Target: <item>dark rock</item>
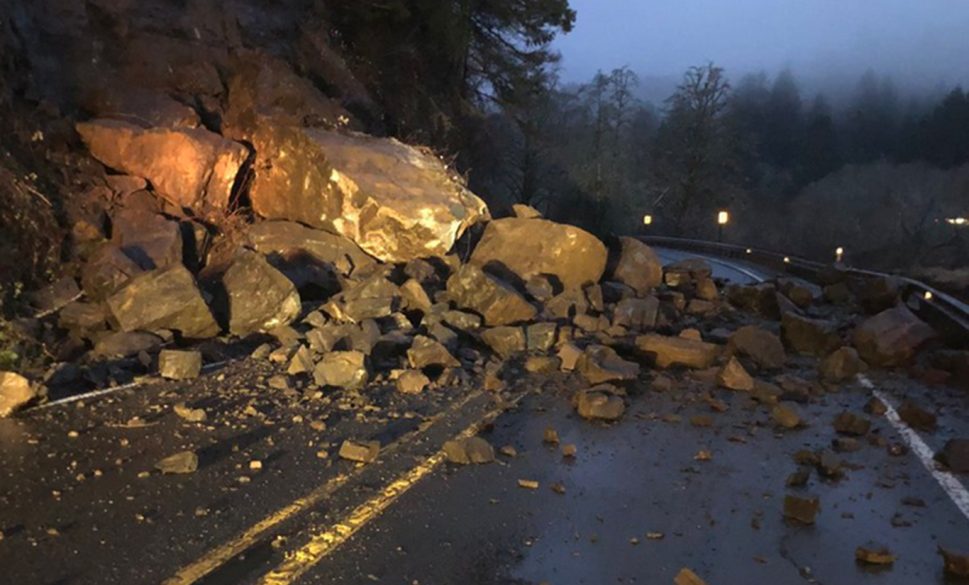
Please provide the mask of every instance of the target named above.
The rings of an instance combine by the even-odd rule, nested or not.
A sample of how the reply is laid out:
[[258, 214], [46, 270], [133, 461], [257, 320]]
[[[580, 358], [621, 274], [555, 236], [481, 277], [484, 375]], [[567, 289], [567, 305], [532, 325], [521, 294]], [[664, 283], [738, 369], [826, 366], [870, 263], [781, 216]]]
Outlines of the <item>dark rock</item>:
[[388, 262], [404, 262], [418, 258], [445, 255], [467, 227], [487, 217], [486, 205], [455, 178], [438, 158], [395, 140], [286, 125], [266, 121], [257, 125], [250, 139], [256, 150], [255, 177], [249, 193], [254, 211], [264, 218], [291, 220], [345, 236], [376, 258]]
[[477, 266], [469, 264], [462, 267], [447, 280], [447, 289], [449, 297], [460, 307], [474, 311], [482, 316], [486, 325], [491, 326], [507, 325], [534, 319], [537, 313], [535, 307], [509, 285], [486, 273]]
[[817, 470], [821, 476], [830, 479], [839, 479], [844, 476], [843, 462], [831, 450], [824, 450], [820, 452], [817, 464]]
[[656, 297], [649, 296], [644, 298], [626, 298], [619, 301], [614, 308], [612, 324], [639, 331], [648, 330], [655, 327], [660, 303]]
[[74, 301], [80, 296], [81, 292], [76, 280], [72, 277], [63, 277], [43, 288], [30, 294], [29, 298], [31, 305], [40, 311], [49, 313], [57, 311]]
[[828, 285], [823, 288], [823, 298], [828, 302], [833, 304], [842, 305], [848, 304], [852, 301], [854, 297], [848, 285], [844, 282]]
[[886, 310], [866, 320], [856, 328], [853, 337], [853, 344], [864, 361], [870, 365], [884, 367], [900, 366], [909, 362], [923, 345], [936, 336], [936, 332], [928, 325], [919, 319], [903, 304]]
[[958, 577], [969, 577], [969, 553], [964, 553], [958, 552], [939, 546], [937, 551], [942, 555], [944, 564], [944, 570], [947, 575]]
[[472, 437], [468, 438], [447, 441], [443, 446], [443, 450], [449, 463], [464, 465], [471, 464], [484, 464], [493, 462], [495, 458], [494, 448], [484, 439], [480, 437]]
[[164, 378], [174, 380], [185, 380], [197, 378], [201, 372], [202, 362], [202, 356], [200, 352], [189, 350], [163, 350], [159, 353], [158, 362], [158, 366], [159, 374]]
[[820, 510], [820, 499], [816, 496], [811, 496], [803, 497], [789, 494], [785, 496], [783, 513], [784, 517], [806, 525], [810, 525], [815, 523], [817, 514]]
[[102, 330], [106, 328], [107, 311], [103, 304], [75, 301], [63, 306], [58, 315], [58, 324], [61, 328], [78, 333], [83, 336], [90, 332]]
[[524, 282], [533, 276], [542, 275], [555, 277], [566, 290], [578, 289], [586, 284], [599, 282], [605, 269], [607, 257], [606, 247], [593, 235], [579, 228], [542, 219], [507, 218], [489, 222], [469, 262], [484, 267], [494, 265], [511, 271]]
[[558, 319], [569, 319], [577, 315], [586, 314], [589, 308], [587, 299], [581, 290], [573, 289], [564, 291], [551, 299], [546, 303], [545, 308], [546, 313], [552, 317]]
[[810, 287], [795, 280], [789, 279], [778, 279], [778, 287], [781, 293], [798, 307], [804, 309], [810, 306], [813, 302], [815, 297], [815, 293]]
[[833, 423], [834, 429], [839, 433], [856, 436], [862, 436], [867, 434], [871, 427], [871, 421], [866, 418], [862, 417], [850, 412], [845, 411], [839, 414], [835, 419]]
[[339, 274], [346, 276], [365, 273], [375, 265], [375, 260], [349, 239], [340, 235], [310, 228], [296, 222], [284, 221], [262, 221], [251, 225], [246, 233], [248, 243], [257, 251], [266, 255], [291, 255], [304, 254], [308, 260], [331, 267]]
[[754, 326], [744, 326], [736, 331], [730, 338], [728, 345], [728, 349], [743, 356], [751, 358], [758, 366], [768, 369], [778, 369], [783, 367], [786, 361], [786, 356], [783, 345], [779, 338], [774, 334]]
[[77, 130], [94, 157], [109, 167], [133, 175], [147, 179], [157, 193], [175, 206], [193, 209], [203, 215], [210, 210], [227, 210], [237, 173], [248, 157], [248, 150], [242, 145], [200, 128], [162, 128], [144, 129], [124, 122], [102, 119], [77, 124]]
[[97, 247], [85, 263], [81, 271], [81, 280], [84, 291], [89, 298], [97, 300], [102, 300], [115, 292], [136, 276], [144, 272], [143, 268], [122, 252], [119, 246], [112, 243], [105, 243]]
[[177, 222], [169, 220], [160, 214], [135, 209], [121, 211], [112, 217], [112, 242], [118, 246], [124, 254], [133, 260], [144, 270], [163, 268], [182, 263], [184, 255], [184, 246], [181, 228]]
[[729, 303], [739, 309], [760, 315], [766, 318], [775, 320], [781, 318], [781, 312], [778, 304], [776, 288], [773, 284], [766, 283], [755, 285], [731, 285], [726, 288], [726, 296]]
[[802, 425], [802, 419], [795, 404], [788, 402], [780, 402], [773, 407], [771, 411], [771, 417], [777, 425], [786, 429], [794, 429]]
[[134, 278], [122, 289], [107, 299], [107, 307], [124, 332], [139, 330], [154, 331], [165, 329], [180, 332], [185, 338], [198, 339], [213, 337], [219, 333], [220, 329], [204, 300], [191, 274], [184, 266], [178, 265], [148, 272]]
[[636, 338], [636, 345], [639, 350], [654, 357], [656, 367], [667, 368], [674, 365], [681, 365], [696, 369], [704, 369], [709, 368], [720, 354], [719, 346], [701, 341], [655, 334], [648, 334]]
[[854, 348], [848, 347], [842, 347], [829, 355], [822, 360], [819, 365], [819, 372], [823, 380], [830, 382], [840, 382], [854, 378], [858, 374], [867, 370], [867, 365], [863, 362]]
[[540, 323], [534, 323], [526, 326], [526, 345], [528, 350], [541, 351], [548, 351], [554, 346], [557, 335], [557, 325], [553, 322], [542, 322]]
[[955, 438], [947, 441], [943, 449], [938, 455], [940, 460], [952, 471], [956, 473], [969, 473], [969, 438]]
[[706, 260], [699, 258], [689, 258], [664, 266], [664, 282], [669, 286], [673, 288], [680, 288], [689, 289], [693, 288], [698, 281], [711, 278], [712, 276], [712, 269]]
[[879, 277], [862, 278], [856, 282], [855, 293], [858, 302], [867, 313], [874, 314], [890, 309], [898, 303], [899, 299], [900, 284], [897, 279], [890, 277]]
[[906, 400], [900, 406], [897, 411], [899, 418], [911, 427], [919, 430], [932, 431], [936, 428], [936, 415], [924, 409], [910, 400]]
[[834, 322], [808, 318], [786, 312], [782, 315], [781, 324], [782, 338], [785, 344], [796, 353], [822, 357], [841, 346], [841, 338], [838, 332], [838, 325]]
[[290, 280], [268, 263], [262, 255], [246, 250], [241, 250], [236, 256], [229, 268], [222, 277], [221, 281], [227, 297], [228, 329], [233, 335], [244, 336], [257, 332], [267, 332], [281, 325], [287, 325], [293, 322], [301, 311], [301, 300], [296, 288]]
[[158, 350], [162, 344], [162, 339], [154, 334], [141, 331], [134, 331], [130, 332], [116, 332], [103, 336], [96, 342], [91, 354], [96, 357], [114, 358], [135, 356], [142, 352], [152, 353]]

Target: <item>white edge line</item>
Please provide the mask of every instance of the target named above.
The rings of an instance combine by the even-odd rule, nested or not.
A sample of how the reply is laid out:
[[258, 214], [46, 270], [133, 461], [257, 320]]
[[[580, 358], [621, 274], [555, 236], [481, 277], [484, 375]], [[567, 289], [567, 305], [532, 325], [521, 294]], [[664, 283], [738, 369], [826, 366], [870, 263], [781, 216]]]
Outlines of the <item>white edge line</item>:
[[871, 390], [873, 395], [881, 401], [886, 407], [885, 417], [918, 458], [926, 469], [939, 484], [966, 519], [969, 520], [969, 493], [959, 479], [950, 473], [937, 469], [934, 458], [934, 452], [922, 439], [919, 435], [901, 420], [892, 403], [884, 393], [878, 390], [870, 380], [862, 374], [857, 377], [862, 385]]

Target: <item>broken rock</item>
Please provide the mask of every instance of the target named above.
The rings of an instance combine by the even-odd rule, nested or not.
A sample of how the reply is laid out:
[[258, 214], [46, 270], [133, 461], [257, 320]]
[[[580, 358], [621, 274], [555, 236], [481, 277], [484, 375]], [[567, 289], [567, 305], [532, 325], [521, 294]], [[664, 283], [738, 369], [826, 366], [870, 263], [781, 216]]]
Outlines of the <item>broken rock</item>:
[[816, 496], [811, 496], [803, 497], [789, 494], [785, 496], [783, 514], [785, 517], [805, 525], [810, 525], [815, 523], [816, 517], [820, 509], [820, 499]]
[[936, 336], [935, 330], [917, 317], [904, 305], [899, 305], [869, 318], [856, 328], [853, 337], [853, 344], [864, 361], [872, 366], [890, 367], [903, 365], [910, 361], [924, 344]]
[[0, 372], [0, 418], [8, 417], [19, 409], [26, 405], [39, 395], [39, 388], [32, 385], [27, 378], [13, 372]]
[[471, 263], [484, 267], [494, 264], [511, 271], [524, 281], [536, 275], [547, 275], [556, 277], [566, 290], [580, 288], [586, 284], [598, 283], [606, 267], [607, 252], [603, 243], [591, 234], [579, 228], [542, 219], [505, 218], [490, 222], [470, 259]]
[[343, 235], [374, 257], [386, 262], [401, 262], [431, 256], [444, 256], [467, 227], [488, 216], [486, 205], [460, 182], [437, 157], [395, 140], [277, 124], [269, 120], [256, 127], [251, 140], [256, 149], [255, 176], [250, 193], [253, 208], [262, 218], [290, 220]]
[[754, 326], [744, 326], [737, 330], [730, 338], [728, 344], [729, 349], [741, 355], [750, 357], [758, 366], [768, 369], [781, 369], [786, 361], [786, 356], [782, 342], [775, 334]]
[[469, 437], [471, 438], [452, 440], [448, 441], [443, 445], [443, 449], [448, 461], [451, 463], [463, 465], [472, 464], [484, 464], [493, 462], [495, 459], [495, 453], [493, 447], [484, 439], [480, 437]]
[[188, 339], [200, 339], [213, 337], [219, 333], [220, 329], [204, 300], [191, 273], [182, 264], [145, 273], [134, 278], [122, 289], [107, 299], [107, 305], [123, 331], [128, 332], [137, 330], [156, 331], [162, 329], [177, 331]]
[[615, 395], [611, 387], [601, 386], [577, 392], [573, 401], [577, 411], [580, 416], [587, 419], [609, 420], [610, 421], [619, 419], [625, 411], [625, 401], [619, 396]]
[[744, 391], [752, 391], [754, 388], [754, 380], [735, 357], [731, 357], [717, 375], [717, 382], [720, 386], [731, 390]]
[[639, 364], [624, 360], [610, 347], [601, 345], [592, 345], [587, 347], [577, 361], [575, 368], [589, 383], [595, 385], [605, 382], [634, 380], [638, 377], [640, 370]]
[[301, 311], [301, 299], [293, 283], [279, 271], [268, 263], [264, 257], [257, 253], [242, 249], [234, 259], [232, 264], [222, 277], [222, 284], [226, 292], [229, 330], [233, 335], [244, 336], [258, 332], [268, 332], [278, 327], [292, 323]]
[[644, 298], [626, 298], [621, 300], [616, 304], [613, 314], [613, 325], [620, 326], [639, 331], [655, 328], [660, 303], [656, 297], [650, 296]]
[[192, 451], [184, 451], [165, 458], [157, 462], [155, 467], [164, 474], [187, 474], [195, 472], [198, 468], [199, 463], [199, 459], [196, 453]]
[[629, 286], [642, 296], [663, 283], [663, 269], [661, 260], [649, 246], [635, 238], [627, 237], [619, 237], [620, 251], [614, 267], [611, 272], [611, 279]]
[[947, 441], [938, 457], [950, 470], [956, 473], [969, 473], [969, 438], [955, 438]]
[[836, 323], [822, 320], [803, 317], [790, 312], [786, 312], [782, 315], [781, 328], [783, 341], [794, 352], [805, 355], [824, 356], [835, 349], [841, 346], [841, 340]]
[[867, 434], [871, 427], [871, 421], [866, 418], [862, 417], [850, 412], [845, 411], [839, 414], [835, 419], [833, 423], [834, 428], [838, 433], [856, 436], [862, 436]]
[[840, 382], [854, 378], [856, 375], [867, 370], [867, 366], [861, 359], [857, 351], [851, 347], [841, 347], [823, 359], [819, 365], [819, 371], [823, 380], [831, 382]]
[[379, 454], [380, 450], [380, 443], [377, 441], [360, 442], [347, 439], [341, 445], [338, 454], [341, 458], [351, 461], [362, 463], [369, 463], [375, 460]]
[[158, 362], [159, 374], [164, 378], [174, 380], [185, 380], [197, 378], [201, 371], [202, 361], [202, 356], [200, 352], [188, 350], [162, 350], [159, 355]]
[[398, 391], [405, 394], [417, 394], [423, 391], [430, 383], [430, 379], [419, 370], [406, 370], [399, 375], [395, 381], [395, 384]]
[[647, 354], [654, 356], [656, 366], [660, 368], [667, 368], [674, 365], [680, 365], [695, 369], [705, 369], [710, 367], [719, 355], [720, 348], [713, 344], [680, 337], [673, 337], [653, 334], [636, 337], [636, 345], [638, 349]]
[[802, 424], [801, 418], [796, 405], [790, 402], [780, 402], [773, 407], [771, 411], [771, 417], [777, 425], [786, 429], [794, 429], [798, 427]]
[[94, 157], [109, 167], [148, 180], [157, 193], [174, 205], [201, 212], [227, 209], [236, 176], [249, 155], [244, 146], [201, 128], [163, 128], [145, 129], [124, 122], [100, 119], [77, 124], [76, 129]]
[[876, 565], [889, 565], [894, 563], [895, 559], [895, 555], [886, 546], [877, 544], [867, 544], [856, 548], [855, 555], [856, 560], [862, 563]]
[[527, 346], [527, 341], [523, 327], [504, 326], [502, 327], [493, 327], [486, 330], [481, 333], [481, 339], [497, 354], [502, 358], [506, 358], [518, 353], [526, 350]]
[[366, 357], [364, 353], [359, 351], [336, 351], [325, 354], [314, 370], [314, 380], [318, 386], [330, 386], [349, 389], [360, 389], [366, 384], [369, 376], [365, 361]]
[[491, 326], [507, 325], [534, 319], [537, 313], [535, 307], [509, 285], [486, 273], [477, 266], [469, 264], [463, 266], [450, 277], [447, 282], [448, 297], [460, 307], [474, 311], [482, 316], [486, 325]]
[[443, 344], [427, 336], [416, 336], [411, 346], [407, 351], [408, 362], [412, 368], [421, 369], [430, 366], [453, 367], [460, 367], [460, 363], [447, 349]]
[[962, 553], [939, 546], [938, 551], [942, 555], [944, 564], [944, 570], [947, 575], [958, 577], [969, 577], [969, 553]]
[[352, 241], [340, 235], [308, 227], [295, 222], [285, 221], [262, 221], [254, 224], [248, 228], [246, 235], [249, 244], [257, 251], [265, 255], [290, 256], [305, 255], [309, 260], [332, 268], [339, 274], [348, 276], [359, 271], [365, 271], [375, 265], [375, 260]]

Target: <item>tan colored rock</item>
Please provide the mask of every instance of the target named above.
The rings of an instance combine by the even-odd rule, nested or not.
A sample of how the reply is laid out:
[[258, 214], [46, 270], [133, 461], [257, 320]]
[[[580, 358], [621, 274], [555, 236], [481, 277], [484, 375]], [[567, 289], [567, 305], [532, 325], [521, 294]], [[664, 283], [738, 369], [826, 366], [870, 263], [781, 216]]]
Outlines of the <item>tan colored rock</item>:
[[338, 454], [341, 458], [351, 461], [362, 463], [370, 463], [376, 459], [379, 454], [381, 447], [379, 441], [371, 441], [361, 442], [347, 439], [341, 445]]
[[528, 205], [515, 203], [511, 206], [515, 217], [525, 219], [531, 219], [542, 218], [542, 214], [534, 208]]
[[650, 296], [643, 298], [624, 298], [617, 303], [613, 312], [613, 319], [612, 324], [639, 331], [651, 329], [655, 326], [659, 309], [659, 300], [655, 297]]
[[688, 568], [682, 568], [674, 578], [674, 585], [707, 585], [706, 581], [699, 577], [695, 572]]
[[159, 374], [164, 378], [174, 380], [185, 380], [197, 378], [201, 372], [202, 362], [202, 356], [200, 352], [192, 350], [171, 350], [168, 349], [160, 351], [158, 359], [158, 364]]
[[0, 418], [8, 417], [19, 409], [26, 405], [40, 394], [38, 387], [32, 386], [28, 379], [14, 372], [0, 372]]
[[495, 453], [493, 447], [485, 439], [476, 436], [463, 439], [459, 439], [447, 441], [443, 446], [443, 450], [447, 458], [448, 462], [461, 465], [474, 464], [484, 464], [493, 462], [495, 459]]
[[431, 256], [444, 256], [467, 227], [488, 217], [486, 205], [463, 185], [436, 157], [392, 139], [375, 138], [363, 135], [265, 123], [259, 125], [251, 138], [256, 149], [255, 176], [250, 193], [254, 212], [268, 219], [288, 219], [343, 235], [374, 257], [386, 262], [401, 262]]
[[334, 268], [337, 273], [347, 276], [370, 269], [377, 262], [355, 243], [344, 236], [308, 227], [292, 221], [262, 221], [249, 226], [246, 232], [248, 243], [257, 251], [265, 255], [276, 254], [286, 257], [295, 257], [303, 255], [314, 261]]
[[661, 260], [649, 246], [635, 238], [627, 237], [619, 237], [620, 249], [618, 258], [611, 274], [611, 279], [629, 286], [641, 295], [646, 294], [661, 284], [663, 280], [663, 266]]
[[558, 350], [557, 355], [561, 361], [561, 369], [564, 371], [573, 371], [576, 367], [578, 361], [583, 354], [582, 350], [572, 343], [562, 343]]
[[782, 316], [781, 323], [782, 341], [794, 352], [805, 355], [824, 356], [841, 346], [841, 338], [838, 332], [838, 325], [834, 322], [808, 318], [786, 311]]
[[704, 369], [709, 368], [720, 354], [720, 347], [714, 344], [678, 337], [673, 337], [653, 334], [636, 337], [636, 345], [642, 352], [654, 356], [656, 366], [660, 368], [667, 368], [674, 365], [681, 365], [695, 369]]
[[604, 382], [625, 381], [634, 380], [638, 377], [640, 370], [639, 364], [624, 360], [610, 347], [602, 345], [590, 345], [584, 351], [577, 361], [575, 368], [590, 384], [596, 385]]
[[419, 370], [406, 370], [399, 375], [395, 381], [395, 384], [398, 391], [405, 394], [418, 394], [423, 391], [426, 387], [430, 385], [430, 379]]
[[523, 328], [515, 326], [501, 326], [487, 329], [481, 333], [481, 339], [497, 354], [502, 358], [506, 358], [523, 351], [527, 350], [527, 339]]
[[170, 267], [141, 274], [133, 279], [123, 288], [107, 299], [107, 306], [123, 331], [128, 332], [139, 330], [154, 331], [165, 329], [179, 332], [185, 337], [191, 339], [202, 339], [216, 336], [220, 330], [201, 294], [191, 273], [183, 265], [175, 265]]
[[163, 128], [145, 129], [123, 122], [100, 119], [76, 124], [76, 129], [94, 157], [110, 168], [147, 179], [158, 194], [174, 205], [191, 209], [203, 214], [209, 210], [227, 210], [237, 174], [248, 157], [248, 149], [242, 145], [200, 128]]
[[411, 346], [407, 351], [408, 362], [412, 368], [419, 369], [429, 366], [456, 367], [460, 367], [460, 363], [447, 349], [443, 344], [429, 337], [418, 335], [414, 340]]
[[557, 278], [566, 290], [578, 289], [587, 284], [599, 282], [606, 267], [607, 252], [603, 243], [593, 235], [577, 227], [541, 219], [504, 218], [490, 222], [471, 256], [470, 262], [479, 266], [487, 266], [493, 263], [511, 271], [524, 281], [536, 275], [551, 275]]
[[818, 513], [820, 510], [820, 499], [816, 496], [808, 496], [804, 497], [793, 495], [785, 495], [783, 514], [787, 518], [802, 524], [809, 525], [814, 524]]
[[625, 404], [623, 398], [608, 391], [601, 391], [597, 387], [577, 392], [573, 400], [577, 411], [580, 416], [587, 419], [610, 420], [617, 420], [622, 416], [625, 410]]
[[717, 383], [721, 386], [728, 389], [740, 391], [752, 391], [754, 388], [754, 380], [735, 357], [731, 357], [717, 375]]
[[840, 382], [853, 378], [858, 374], [867, 370], [867, 365], [860, 357], [857, 351], [851, 347], [841, 347], [823, 359], [819, 365], [819, 372], [823, 380], [830, 382]]
[[853, 337], [853, 344], [864, 361], [870, 365], [882, 367], [892, 367], [907, 364], [925, 343], [936, 337], [936, 333], [933, 328], [922, 321], [903, 304], [884, 311], [866, 320], [856, 328]]
[[538, 312], [525, 298], [511, 287], [500, 280], [488, 274], [476, 265], [469, 264], [461, 267], [447, 280], [447, 291], [450, 299], [460, 307], [474, 311], [484, 317], [484, 324], [492, 327], [533, 320]]
[[938, 549], [943, 558], [944, 568], [945, 574], [956, 577], [969, 577], [969, 553], [963, 552], [959, 552], [939, 546]]
[[750, 358], [760, 367], [770, 369], [781, 369], [786, 361], [786, 354], [782, 343], [777, 335], [752, 325], [748, 325], [740, 328], [729, 337], [728, 350]]
[[164, 474], [186, 474], [193, 473], [198, 469], [199, 461], [198, 455], [192, 451], [184, 451], [172, 455], [157, 462], [155, 467]]
[[364, 353], [359, 351], [335, 351], [325, 354], [314, 370], [314, 380], [318, 386], [330, 386], [349, 389], [360, 389], [368, 382], [369, 375], [366, 365], [366, 357]]

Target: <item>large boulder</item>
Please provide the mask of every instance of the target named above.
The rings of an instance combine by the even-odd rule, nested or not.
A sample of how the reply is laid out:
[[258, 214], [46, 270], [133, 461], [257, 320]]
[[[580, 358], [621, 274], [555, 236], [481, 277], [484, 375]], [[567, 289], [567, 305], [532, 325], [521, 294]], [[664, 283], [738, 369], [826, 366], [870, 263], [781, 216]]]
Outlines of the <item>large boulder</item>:
[[864, 361], [873, 366], [889, 367], [903, 365], [910, 361], [924, 344], [937, 335], [933, 328], [918, 318], [905, 305], [899, 305], [867, 319], [856, 328], [853, 335], [853, 344]]
[[161, 128], [145, 129], [128, 123], [112, 120], [99, 119], [77, 124], [77, 131], [95, 158], [110, 168], [147, 179], [158, 194], [174, 205], [200, 211], [226, 210], [238, 172], [248, 157], [248, 150], [244, 146], [201, 128]]
[[778, 369], [783, 367], [786, 361], [786, 355], [783, 344], [778, 336], [773, 333], [751, 325], [740, 328], [730, 336], [728, 343], [728, 349], [733, 353], [748, 357], [756, 363], [759, 367], [767, 369]]
[[488, 224], [470, 259], [473, 264], [503, 270], [508, 269], [524, 281], [534, 276], [547, 275], [555, 277], [565, 289], [577, 289], [586, 284], [598, 282], [606, 267], [607, 251], [603, 243], [593, 235], [577, 227], [541, 219], [506, 218], [493, 221]]
[[819, 373], [822, 379], [829, 382], [840, 382], [851, 379], [867, 369], [867, 365], [861, 359], [858, 353], [854, 348], [848, 347], [841, 347], [824, 358], [819, 365]]
[[255, 176], [250, 193], [253, 208], [260, 216], [270, 219], [288, 219], [346, 236], [368, 253], [382, 261], [399, 262], [430, 256], [444, 256], [467, 227], [488, 216], [485, 203], [464, 187], [439, 159], [430, 154], [392, 139], [265, 123], [259, 125], [251, 138], [256, 149]]
[[301, 308], [301, 299], [293, 283], [280, 272], [268, 263], [264, 257], [257, 253], [247, 250], [241, 250], [234, 259], [231, 265], [222, 277], [222, 282], [227, 300], [228, 328], [231, 334], [242, 336], [257, 332], [267, 332], [282, 325], [288, 325], [299, 315]]
[[535, 307], [509, 285], [486, 273], [477, 266], [469, 264], [461, 267], [447, 280], [447, 291], [450, 299], [460, 307], [474, 311], [483, 317], [485, 325], [490, 326], [506, 325], [534, 319], [537, 313]]
[[620, 237], [620, 252], [615, 266], [612, 271], [612, 280], [620, 282], [632, 288], [640, 295], [646, 294], [663, 282], [663, 266], [661, 260], [649, 246], [635, 238], [627, 237]]
[[179, 264], [168, 268], [150, 271], [133, 278], [126, 286], [108, 298], [106, 302], [111, 314], [125, 332], [140, 330], [150, 331], [165, 330], [176, 331], [188, 339], [200, 339], [214, 337], [221, 331], [201, 294], [192, 275], [183, 265]]
[[94, 250], [81, 269], [81, 280], [84, 291], [90, 299], [101, 300], [114, 293], [133, 278], [144, 272], [143, 268], [131, 258], [123, 252], [117, 244], [106, 241]]
[[804, 317], [791, 312], [785, 312], [782, 317], [781, 324], [782, 338], [784, 343], [796, 353], [821, 357], [841, 346], [841, 339], [836, 322]]
[[305, 254], [310, 259], [323, 265], [330, 266], [341, 275], [351, 275], [371, 268], [375, 263], [374, 259], [363, 251], [352, 241], [340, 235], [307, 227], [299, 223], [288, 221], [263, 221], [254, 224], [248, 228], [246, 235], [249, 244], [262, 254], [286, 256]]

